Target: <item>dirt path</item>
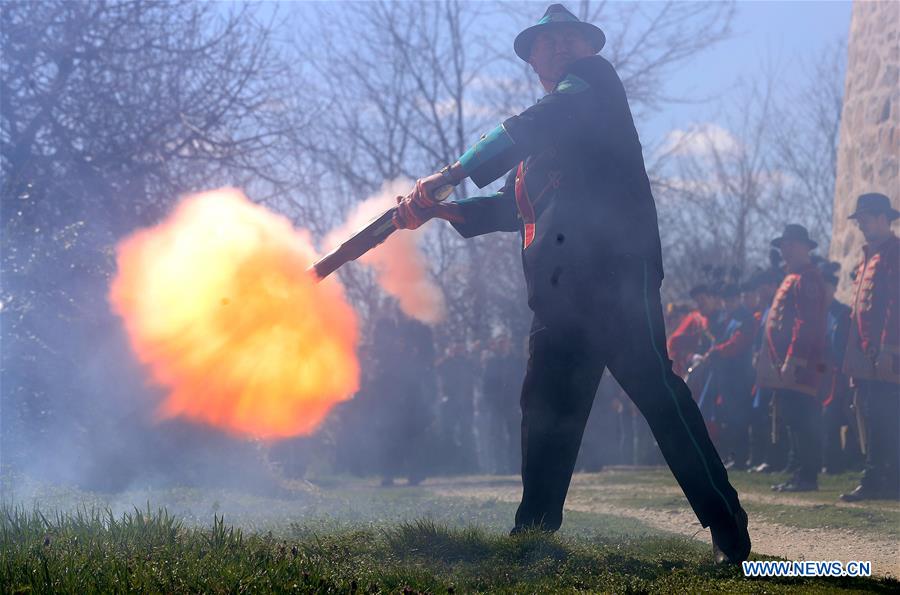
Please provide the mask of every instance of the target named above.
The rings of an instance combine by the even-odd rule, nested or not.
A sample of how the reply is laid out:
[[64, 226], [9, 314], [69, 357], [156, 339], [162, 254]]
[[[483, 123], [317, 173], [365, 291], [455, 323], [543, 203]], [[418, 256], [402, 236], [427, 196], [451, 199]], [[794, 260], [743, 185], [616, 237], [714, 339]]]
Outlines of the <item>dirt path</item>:
[[[872, 562], [873, 573], [880, 576], [900, 577], [900, 543], [883, 537], [864, 535], [856, 531], [837, 529], [805, 529], [774, 523], [753, 517], [749, 527], [753, 543], [753, 552], [776, 556], [791, 560], [867, 560]], [[693, 513], [687, 506], [664, 510], [623, 506], [620, 502], [623, 491], [647, 490], [649, 486], [607, 485], [581, 485], [576, 475], [565, 509], [583, 512], [607, 514], [635, 518], [654, 528], [710, 543], [709, 530], [703, 530]], [[457, 480], [431, 480], [425, 487], [441, 496], [518, 502], [521, 495], [521, 488], [517, 480], [490, 480], [474, 478], [461, 478]], [[747, 499], [771, 500], [769, 495], [754, 495]], [[658, 492], [669, 493], [669, 489], [660, 486]]]
[[[802, 507], [818, 507], [824, 504], [838, 508], [865, 510], [897, 511], [898, 507], [895, 503], [884, 502], [847, 503], [836, 500], [832, 502], [814, 499], [793, 494], [788, 495], [767, 492], [763, 493], [739, 489], [741, 502]], [[595, 490], [608, 499], [614, 496], [620, 497], [629, 494], [639, 494], [662, 495], [677, 497], [684, 497], [682, 492], [678, 486], [623, 484], [605, 485], [590, 481], [582, 481], [580, 477], [575, 475], [572, 483], [573, 489]]]

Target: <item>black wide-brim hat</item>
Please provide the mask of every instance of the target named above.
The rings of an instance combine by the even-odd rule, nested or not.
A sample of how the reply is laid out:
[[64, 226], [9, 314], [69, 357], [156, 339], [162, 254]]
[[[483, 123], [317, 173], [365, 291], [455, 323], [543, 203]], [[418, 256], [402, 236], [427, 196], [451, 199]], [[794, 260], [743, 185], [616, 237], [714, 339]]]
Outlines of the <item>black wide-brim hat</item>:
[[526, 29], [519, 33], [514, 42], [514, 50], [518, 57], [527, 62], [529, 61], [533, 43], [537, 35], [541, 32], [556, 28], [562, 25], [574, 28], [581, 32], [592, 45], [595, 52], [599, 52], [605, 44], [605, 35], [601, 29], [590, 23], [581, 21], [561, 4], [553, 4], [548, 7], [544, 15], [537, 24]]
[[860, 195], [857, 199], [857, 203], [856, 210], [847, 218], [852, 219], [858, 218], [858, 215], [865, 213], [877, 214], [884, 213], [890, 222], [900, 217], [900, 211], [893, 208], [888, 197], [886, 195], [878, 193], [867, 193]]
[[788, 224], [785, 228], [781, 236], [776, 238], [771, 241], [771, 245], [780, 249], [782, 242], [786, 240], [794, 240], [804, 242], [808, 245], [810, 250], [815, 248], [819, 245], [810, 238], [807, 229], [801, 225], [797, 224]]

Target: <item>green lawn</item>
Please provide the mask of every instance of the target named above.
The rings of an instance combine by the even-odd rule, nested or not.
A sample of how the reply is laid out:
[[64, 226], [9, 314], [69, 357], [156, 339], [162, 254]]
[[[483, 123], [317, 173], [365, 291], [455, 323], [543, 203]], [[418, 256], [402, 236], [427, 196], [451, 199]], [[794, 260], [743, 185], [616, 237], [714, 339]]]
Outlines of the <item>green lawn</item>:
[[6, 593], [66, 592], [71, 593], [114, 592], [390, 592], [417, 591], [435, 593], [486, 591], [497, 592], [688, 592], [711, 591], [746, 592], [835, 592], [848, 590], [889, 592], [900, 587], [896, 582], [858, 579], [778, 580], [744, 580], [738, 569], [711, 566], [707, 549], [683, 539], [661, 536], [609, 537], [601, 532], [588, 539], [533, 534], [512, 538], [479, 527], [452, 529], [428, 519], [388, 526], [307, 532], [293, 529], [294, 537], [278, 537], [271, 533], [242, 532], [217, 518], [209, 527], [188, 527], [164, 511], [135, 511], [122, 516], [88, 511], [68, 516], [50, 516], [6, 508], [3, 512], [0, 561], [0, 583]]
[[[326, 487], [288, 490], [276, 496], [183, 488], [132, 492], [113, 496], [31, 485], [28, 504], [4, 507], [0, 513], [0, 593], [183, 592], [402, 592], [406, 590], [436, 593], [461, 592], [791, 592], [898, 591], [900, 582], [874, 579], [745, 579], [738, 568], [712, 566], [709, 546], [649, 528], [637, 520], [607, 515], [572, 512], [559, 535], [506, 536], [515, 506], [505, 502], [436, 497], [425, 488], [377, 488], [370, 482], [338, 478]], [[127, 511], [129, 502], [143, 503]]]

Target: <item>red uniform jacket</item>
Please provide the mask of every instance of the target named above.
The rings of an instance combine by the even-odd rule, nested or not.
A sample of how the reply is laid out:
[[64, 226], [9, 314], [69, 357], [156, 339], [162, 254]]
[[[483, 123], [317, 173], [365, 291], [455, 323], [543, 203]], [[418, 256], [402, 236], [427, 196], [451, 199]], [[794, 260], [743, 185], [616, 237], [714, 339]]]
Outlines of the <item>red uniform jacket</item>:
[[816, 396], [825, 369], [826, 327], [826, 295], [824, 281], [818, 268], [811, 263], [799, 270], [786, 276], [775, 295], [766, 321], [761, 352], [757, 368], [757, 384], [761, 387], [790, 390]]
[[844, 371], [856, 379], [877, 380], [900, 383], [900, 301], [900, 238], [892, 235], [878, 246], [866, 245], [863, 250], [863, 258], [857, 268], [852, 301], [851, 325], [844, 363]]
[[673, 371], [678, 375], [683, 377], [686, 373], [693, 355], [699, 353], [705, 353], [712, 341], [707, 318], [697, 309], [686, 315], [670, 337], [667, 345], [669, 356], [673, 362]]

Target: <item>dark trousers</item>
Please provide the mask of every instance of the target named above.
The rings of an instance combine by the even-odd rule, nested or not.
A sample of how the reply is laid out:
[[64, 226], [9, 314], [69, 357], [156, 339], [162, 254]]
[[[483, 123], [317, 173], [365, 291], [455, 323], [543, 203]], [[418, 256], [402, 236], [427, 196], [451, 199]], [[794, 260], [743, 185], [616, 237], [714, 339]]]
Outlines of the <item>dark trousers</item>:
[[821, 464], [821, 404], [817, 397], [790, 390], [777, 390], [774, 395], [776, 414], [782, 420], [787, 431], [789, 450], [788, 468], [793, 472], [792, 480], [807, 483], [816, 483]]
[[535, 318], [529, 345], [530, 354], [521, 399], [522, 414], [522, 456], [523, 498], [516, 514], [516, 527], [536, 526], [553, 531], [560, 527], [564, 503], [586, 423], [603, 370], [607, 367], [647, 420], [665, 459], [703, 527], [731, 518], [741, 505], [711, 440], [696, 404], [683, 380], [673, 373], [666, 349], [666, 339], [659, 293], [660, 279], [654, 268], [643, 261], [630, 262], [610, 270], [598, 284], [591, 307], [585, 310], [581, 325], [546, 325]]
[[900, 497], [900, 386], [891, 383], [875, 381], [858, 381], [858, 387], [855, 395], [857, 410], [862, 417], [860, 425], [866, 448], [866, 460], [862, 483], [868, 490], [893, 498]]
[[770, 408], [772, 393], [770, 388], [757, 389], [757, 393], [752, 404], [750, 415], [750, 459], [749, 463], [751, 467], [766, 463], [773, 464], [769, 461], [772, 442], [772, 424], [770, 416]]
[[822, 408], [822, 441], [823, 467], [830, 474], [841, 473], [849, 466], [846, 455], [841, 443], [841, 432], [844, 425], [844, 420], [838, 404], [833, 402]]
[[788, 467], [788, 436], [781, 417], [774, 415], [774, 390], [770, 388], [759, 388], [757, 396], [754, 400], [751, 416], [751, 466], [755, 466], [765, 463], [769, 465], [771, 471], [782, 471]]
[[860, 443], [855, 420], [851, 421], [849, 413], [849, 407], [843, 398], [836, 398], [823, 408], [822, 417], [823, 432], [822, 437], [823, 459], [823, 467], [827, 469], [828, 473], [841, 473], [851, 469], [859, 469], [863, 459], [860, 449]]
[[746, 382], [734, 381], [723, 390], [723, 410], [721, 414], [721, 432], [720, 443], [726, 457], [731, 459], [737, 468], [745, 468], [748, 462], [750, 447], [750, 426], [752, 411], [752, 400], [751, 389]]

